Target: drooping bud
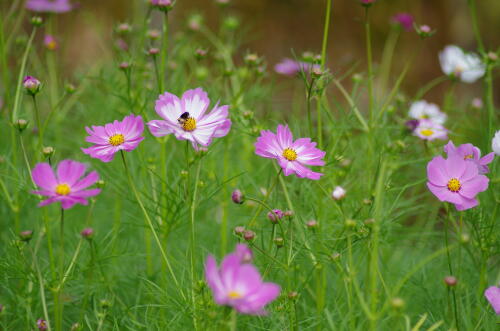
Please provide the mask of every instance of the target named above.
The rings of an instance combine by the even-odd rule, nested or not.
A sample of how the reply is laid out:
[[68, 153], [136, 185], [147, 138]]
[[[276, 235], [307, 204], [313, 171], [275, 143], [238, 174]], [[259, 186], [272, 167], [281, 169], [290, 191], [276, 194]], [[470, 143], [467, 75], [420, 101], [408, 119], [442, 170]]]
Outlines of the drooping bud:
[[231, 197], [232, 201], [237, 204], [242, 204], [244, 201], [244, 196], [242, 192], [238, 189], [237, 189], [232, 192]]
[[268, 213], [267, 216], [270, 221], [274, 224], [278, 223], [283, 217], [284, 216], [283, 212], [279, 209], [274, 209]]
[[35, 95], [40, 91], [41, 87], [41, 82], [36, 78], [32, 76], [26, 76], [23, 80], [23, 86], [28, 94], [33, 95]]

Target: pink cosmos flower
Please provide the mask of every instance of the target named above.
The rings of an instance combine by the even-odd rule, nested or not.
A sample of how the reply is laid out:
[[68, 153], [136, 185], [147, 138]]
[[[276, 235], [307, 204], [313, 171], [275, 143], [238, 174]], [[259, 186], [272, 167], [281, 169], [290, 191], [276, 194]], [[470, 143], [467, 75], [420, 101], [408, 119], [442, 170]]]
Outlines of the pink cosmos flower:
[[421, 119], [418, 123], [417, 127], [413, 130], [413, 134], [424, 140], [427, 140], [431, 141], [435, 139], [439, 139], [443, 140], [447, 139], [447, 134], [448, 130], [440, 124], [428, 119]]
[[75, 7], [67, 0], [28, 0], [25, 7], [29, 10], [37, 12], [65, 13], [70, 11]]
[[407, 13], [397, 13], [391, 18], [392, 22], [399, 24], [404, 30], [409, 31], [413, 30], [413, 26], [414, 20], [413, 16]]
[[497, 315], [500, 315], [500, 287], [492, 286], [485, 290], [484, 294], [486, 298], [489, 302]]
[[44, 44], [47, 49], [51, 51], [53, 51], [57, 49], [58, 48], [58, 44], [57, 41], [54, 36], [47, 34], [44, 37]]
[[295, 76], [301, 72], [308, 73], [317, 68], [318, 70], [321, 66], [317, 64], [306, 63], [308, 62], [297, 61], [287, 58], [285, 58], [279, 63], [275, 65], [274, 69], [277, 73], [288, 76]]
[[62, 209], [68, 209], [72, 207], [77, 203], [84, 205], [88, 204], [87, 198], [98, 194], [102, 191], [98, 188], [86, 190], [85, 189], [94, 184], [99, 178], [98, 173], [94, 171], [90, 173], [82, 179], [79, 179], [84, 175], [86, 168], [85, 164], [70, 160], [62, 160], [57, 167], [57, 173], [56, 175], [48, 163], [38, 163], [32, 171], [32, 175], [34, 182], [42, 189], [31, 193], [50, 197], [37, 205], [40, 207], [56, 202], [61, 202]]
[[181, 99], [176, 96], [167, 92], [160, 96], [156, 102], [155, 109], [158, 115], [165, 120], [154, 120], [147, 123], [152, 135], [159, 137], [169, 134], [174, 134], [177, 139], [182, 140], [189, 140], [195, 149], [199, 149], [198, 144], [205, 147], [211, 144], [213, 138], [223, 137], [227, 135], [231, 127], [231, 121], [228, 117], [228, 105], [220, 106], [216, 104], [210, 113], [206, 114], [206, 111], [210, 103], [207, 93], [201, 88], [185, 91]]
[[479, 204], [476, 198], [477, 194], [484, 191], [488, 188], [489, 179], [485, 176], [479, 174], [476, 164], [467, 160], [456, 153], [450, 153], [446, 160], [441, 156], [434, 157], [427, 165], [427, 173], [428, 179], [427, 186], [432, 193], [441, 201], [449, 202], [454, 204], [457, 210], [465, 210], [474, 207]]
[[456, 154], [461, 157], [465, 160], [471, 161], [477, 165], [479, 174], [484, 174], [489, 172], [488, 164], [492, 162], [494, 158], [494, 152], [490, 153], [481, 158], [481, 152], [479, 148], [471, 144], [463, 144], [457, 147], [456, 148], [452, 141], [449, 141], [447, 145], [444, 146], [445, 153], [449, 156], [453, 154]]
[[311, 138], [300, 138], [293, 142], [293, 135], [287, 126], [278, 125], [277, 134], [267, 130], [263, 130], [255, 145], [257, 155], [267, 158], [273, 158], [277, 159], [280, 166], [283, 170], [286, 177], [294, 172], [298, 178], [308, 178], [314, 180], [319, 180], [323, 173], [314, 172], [304, 165], [323, 166], [325, 163], [323, 159], [326, 153], [318, 149], [315, 142], [311, 142]]
[[117, 120], [104, 126], [92, 126], [92, 130], [88, 127], [85, 128], [87, 132], [90, 136], [86, 137], [85, 141], [96, 144], [88, 148], [82, 148], [82, 151], [94, 158], [97, 158], [104, 162], [109, 162], [113, 160], [115, 153], [121, 150], [128, 151], [134, 150], [144, 138], [142, 135], [144, 128], [144, 124], [141, 116], [129, 115], [124, 118], [121, 122]]
[[[236, 252], [227, 255], [222, 262], [219, 269], [213, 256], [208, 256], [205, 265], [205, 277], [214, 297], [215, 302], [220, 305], [227, 305], [232, 307], [242, 314], [262, 315], [267, 313], [263, 308], [280, 294], [280, 286], [274, 283], [267, 282], [263, 282], [259, 273], [256, 267], [250, 264], [243, 262], [239, 254]], [[250, 251], [248, 247], [244, 244], [240, 244], [240, 250], [243, 249]]]

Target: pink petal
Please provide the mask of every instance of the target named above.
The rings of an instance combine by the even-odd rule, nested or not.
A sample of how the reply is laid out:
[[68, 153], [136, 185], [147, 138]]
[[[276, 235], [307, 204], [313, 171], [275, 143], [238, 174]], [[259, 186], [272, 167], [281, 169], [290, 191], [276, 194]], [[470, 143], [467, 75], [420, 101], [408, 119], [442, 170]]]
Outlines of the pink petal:
[[57, 181], [53, 171], [51, 167], [48, 163], [38, 163], [32, 171], [32, 176], [34, 181], [38, 186], [43, 188], [49, 191], [54, 191], [56, 184], [57, 186]]
[[74, 185], [70, 189], [75, 192], [82, 190], [92, 185], [99, 180], [99, 176], [97, 172], [93, 171], [90, 173], [85, 177], [79, 181]]
[[197, 89], [188, 90], [182, 95], [181, 104], [184, 112], [189, 112], [190, 116], [197, 120], [204, 114], [210, 102], [208, 98], [207, 93], [201, 88], [195, 88]]
[[488, 187], [489, 180], [486, 176], [482, 175], [479, 175], [467, 181], [462, 183], [462, 186], [459, 192], [459, 194], [468, 199], [472, 199], [479, 193], [485, 191]]
[[427, 175], [430, 182], [435, 185], [440, 186], [446, 186], [451, 177], [447, 174], [446, 169], [446, 162], [442, 156], [437, 156], [430, 161], [427, 166]]
[[500, 315], [500, 288], [495, 286], [491, 286], [485, 290], [484, 295], [491, 305], [493, 309], [497, 315]]
[[59, 163], [57, 170], [57, 177], [59, 183], [67, 183], [70, 187], [74, 185], [85, 172], [86, 168], [85, 164], [71, 160], [64, 160]]

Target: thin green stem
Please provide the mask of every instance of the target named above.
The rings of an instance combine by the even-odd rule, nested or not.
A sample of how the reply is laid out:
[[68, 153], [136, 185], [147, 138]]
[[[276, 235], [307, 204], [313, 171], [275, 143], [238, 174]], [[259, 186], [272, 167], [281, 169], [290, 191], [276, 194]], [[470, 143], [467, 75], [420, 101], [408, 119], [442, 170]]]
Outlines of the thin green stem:
[[197, 194], [198, 190], [198, 186], [199, 178], [201, 170], [201, 159], [199, 159], [197, 167], [193, 193], [191, 201], [190, 212], [190, 252], [191, 274], [191, 282], [192, 280], [191, 289], [191, 295], [193, 314], [193, 324], [196, 331], [198, 329], [196, 309], [196, 305], [195, 290], [197, 280], [195, 274], [196, 253], [195, 244], [195, 215]]
[[162, 27], [162, 36], [161, 51], [160, 74], [159, 87], [160, 93], [164, 91], [166, 86], [165, 82], [166, 68], [167, 64], [168, 42], [168, 12], [165, 12]]
[[30, 245], [29, 248], [33, 258], [33, 262], [37, 275], [39, 283], [40, 289], [40, 297], [41, 299], [43, 312], [45, 321], [46, 321], [47, 330], [50, 331], [51, 329], [46, 300], [45, 295], [44, 280], [39, 267], [34, 250], [33, 250]]
[[40, 118], [40, 114], [37, 101], [36, 102], [36, 97], [33, 93], [32, 97], [34, 108], [36, 123], [38, 129], [39, 141], [39, 146], [40, 150], [37, 152], [41, 153], [42, 152], [41, 150], [43, 147], [43, 128], [41, 124]]
[[145, 207], [141, 199], [133, 180], [126, 162], [125, 156], [123, 150], [120, 151], [122, 160], [125, 170], [129, 184], [140, 207], [143, 213], [148, 226], [149, 226], [159, 249], [161, 253], [163, 259], [167, 267], [176, 287], [181, 295], [185, 300], [185, 296], [181, 289], [180, 285], [174, 273], [167, 256], [162, 246], [159, 238], [153, 224]]
[[12, 112], [11, 120], [14, 124], [17, 119], [17, 114], [19, 110], [21, 97], [21, 91], [23, 78], [25, 74], [26, 67], [28, 55], [31, 49], [34, 37], [35, 37], [37, 29], [38, 28], [34, 27], [31, 34], [29, 39], [24, 53], [22, 58], [20, 71], [19, 71], [14, 100], [14, 104]]
[[484, 51], [484, 46], [479, 28], [477, 20], [476, 7], [476, 5], [475, 0], [468, 0], [469, 9], [472, 23], [472, 26], [477, 44], [478, 44], [478, 48], [481, 53], [485, 52]]
[[371, 35], [371, 31], [369, 17], [369, 7], [365, 7], [365, 18], [366, 52], [367, 59], [368, 75], [368, 87], [369, 109], [369, 120], [370, 124], [373, 124], [374, 101], [373, 88], [373, 78], [372, 58]]
[[[325, 18], [323, 36], [321, 58], [321, 70], [324, 71], [326, 62], [327, 50], [329, 32], [329, 28], [331, 19], [331, 12], [332, 4], [333, 0], [326, 0], [327, 4]], [[318, 99], [317, 106], [317, 129], [318, 145], [321, 149], [323, 145], [322, 126], [322, 121], [321, 102], [322, 96], [324, 92], [322, 94]]]

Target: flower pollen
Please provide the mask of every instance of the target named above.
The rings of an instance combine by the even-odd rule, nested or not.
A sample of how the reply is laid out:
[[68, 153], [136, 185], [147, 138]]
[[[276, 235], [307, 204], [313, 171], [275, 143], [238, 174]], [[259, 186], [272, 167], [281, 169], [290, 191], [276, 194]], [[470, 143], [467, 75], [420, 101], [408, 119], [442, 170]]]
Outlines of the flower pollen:
[[63, 184], [58, 184], [55, 189], [56, 194], [59, 195], [65, 196], [69, 194], [71, 190], [70, 189], [69, 185], [65, 183], [61, 183]]
[[109, 137], [109, 143], [113, 146], [118, 146], [124, 143], [125, 139], [123, 135], [124, 134], [115, 134]]
[[228, 297], [232, 299], [238, 299], [242, 298], [242, 296], [239, 292], [235, 291], [231, 291], [228, 293]]
[[288, 160], [291, 161], [293, 161], [297, 159], [297, 154], [294, 149], [286, 148], [283, 152], [282, 156]]
[[474, 158], [473, 154], [469, 154], [464, 156], [464, 160], [471, 159], [472, 159]]
[[449, 180], [447, 184], [448, 190], [452, 192], [457, 192], [461, 189], [461, 185], [460, 181], [456, 178], [453, 178]]
[[182, 126], [183, 130], [188, 131], [194, 131], [196, 128], [196, 120], [192, 117], [190, 117], [183, 121]]
[[424, 129], [420, 131], [421, 134], [428, 137], [433, 135], [434, 133], [434, 131], [429, 129]]

